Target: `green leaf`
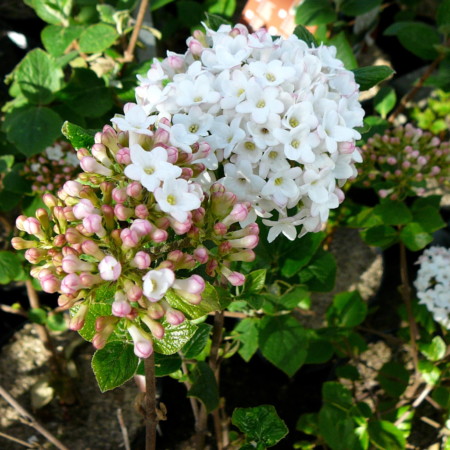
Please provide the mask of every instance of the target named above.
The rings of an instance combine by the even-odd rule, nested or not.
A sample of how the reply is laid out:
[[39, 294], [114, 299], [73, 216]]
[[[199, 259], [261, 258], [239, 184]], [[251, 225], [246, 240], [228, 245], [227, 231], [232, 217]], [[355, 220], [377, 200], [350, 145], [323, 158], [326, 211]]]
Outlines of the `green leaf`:
[[24, 177], [22, 174], [23, 173], [24, 163], [15, 164], [12, 169], [6, 175], [3, 180], [3, 185], [5, 189], [9, 191], [17, 194], [21, 194], [30, 193], [31, 191], [32, 182]]
[[318, 413], [307, 413], [301, 415], [296, 425], [297, 430], [310, 435], [315, 435], [319, 434], [318, 419]]
[[191, 374], [192, 376], [192, 385], [187, 394], [188, 397], [195, 397], [202, 401], [209, 413], [218, 407], [219, 401], [219, 393], [217, 383], [213, 372], [207, 363], [201, 361], [196, 364]]
[[383, 119], [385, 119], [389, 113], [394, 107], [397, 99], [395, 90], [389, 86], [383, 86], [379, 91], [374, 98], [374, 107], [376, 111], [380, 114]]
[[431, 362], [422, 360], [419, 363], [418, 367], [424, 381], [430, 385], [434, 386], [438, 382], [441, 375], [441, 370], [437, 367]]
[[307, 43], [308, 47], [312, 48], [313, 47], [318, 47], [317, 42], [314, 36], [307, 28], [302, 25], [297, 25], [293, 33], [295, 35], [301, 40]]
[[[181, 358], [178, 354], [168, 355], [164, 355], [156, 353], [154, 354], [155, 362], [155, 376], [160, 377], [166, 376], [171, 374], [179, 370], [181, 366], [182, 362]], [[136, 373], [140, 375], [145, 375], [144, 362], [145, 361], [141, 361], [139, 365]]]
[[75, 149], [83, 148], [91, 148], [94, 143], [94, 135], [90, 133], [86, 130], [79, 126], [66, 121], [63, 125], [61, 130], [63, 134], [70, 142]]
[[335, 46], [337, 51], [336, 57], [340, 59], [344, 64], [345, 68], [348, 70], [355, 69], [358, 65], [352, 48], [346, 36], [345, 32], [342, 31], [336, 35], [332, 38], [328, 40], [327, 44]]
[[343, 411], [351, 409], [353, 405], [353, 400], [351, 392], [340, 383], [338, 382], [331, 381], [329, 382], [325, 382], [322, 387], [322, 396], [323, 402], [327, 403]]
[[189, 359], [194, 358], [200, 353], [202, 352], [207, 344], [212, 327], [211, 325], [204, 323], [200, 323], [195, 333], [189, 341], [183, 346], [182, 351], [185, 357]]
[[182, 299], [175, 291], [171, 290], [168, 291], [165, 298], [172, 307], [181, 311], [185, 314], [187, 318], [193, 320], [204, 316], [210, 312], [221, 310], [218, 294], [215, 288], [207, 282], [204, 292], [202, 294], [202, 300], [198, 305], [194, 305]]
[[46, 324], [50, 330], [59, 332], [68, 330], [68, 326], [66, 322], [65, 317], [63, 313], [52, 313], [48, 315], [47, 319]]
[[237, 427], [245, 434], [248, 440], [256, 442], [259, 448], [264, 448], [273, 446], [286, 436], [289, 431], [284, 422], [278, 415], [275, 408], [271, 405], [262, 405], [257, 407], [247, 408], [237, 408], [233, 411], [232, 418], [232, 423]]
[[425, 206], [413, 208], [413, 221], [421, 226], [427, 233], [432, 233], [446, 226], [446, 224], [442, 218], [438, 206], [437, 208], [430, 205]]
[[21, 261], [18, 255], [9, 251], [0, 251], [0, 284], [8, 284], [16, 279], [20, 275], [22, 267]]
[[336, 20], [336, 13], [331, 3], [327, 0], [304, 0], [297, 9], [295, 18], [297, 24], [304, 25], [314, 25], [327, 24]]
[[179, 351], [191, 338], [195, 333], [197, 329], [197, 326], [188, 320], [186, 320], [180, 324], [175, 326], [167, 323], [164, 318], [161, 322], [165, 330], [164, 337], [161, 339], [154, 339], [153, 344], [155, 352], [170, 355]]
[[411, 212], [407, 206], [403, 202], [390, 200], [384, 200], [381, 204], [377, 205], [373, 210], [373, 214], [381, 217], [383, 225], [400, 225], [409, 223], [413, 217]]
[[203, 20], [205, 12], [204, 11], [204, 6], [194, 1], [186, 0], [177, 0], [176, 4], [178, 20], [183, 25], [189, 28], [197, 26]]
[[103, 392], [110, 390], [122, 385], [132, 377], [136, 372], [139, 363], [139, 359], [134, 353], [134, 346], [120, 341], [109, 342], [103, 349], [96, 351], [92, 359], [92, 367], [100, 389]]
[[315, 255], [308, 265], [300, 273], [300, 280], [302, 284], [306, 284], [310, 291], [327, 292], [333, 289], [335, 283], [336, 273], [336, 260], [332, 254], [324, 250], [320, 249]]
[[246, 318], [238, 323], [233, 332], [235, 339], [239, 340], [241, 345], [240, 346], [238, 352], [243, 359], [247, 362], [251, 359], [258, 349], [258, 340], [259, 334], [258, 329], [260, 321], [259, 319], [251, 318]]
[[379, 372], [377, 377], [381, 387], [382, 387], [387, 394], [395, 398], [400, 397], [406, 389], [408, 385], [409, 379], [409, 373], [407, 369], [402, 365], [396, 362], [390, 361], [383, 365]]
[[364, 91], [369, 89], [374, 86], [390, 77], [394, 72], [394, 70], [387, 66], [379, 65], [381, 66], [369, 66], [356, 68], [351, 71], [354, 73], [356, 82], [360, 87], [360, 91]]
[[68, 19], [72, 10], [73, 0], [27, 0], [25, 3], [29, 4], [35, 10], [37, 15], [43, 20], [48, 23], [57, 25], [61, 23], [68, 25]]
[[349, 222], [349, 226], [355, 228], [368, 228], [384, 224], [380, 216], [373, 214], [374, 208], [365, 207], [357, 214], [350, 218]]
[[444, 357], [446, 352], [446, 345], [443, 339], [439, 336], [435, 336], [430, 343], [421, 343], [419, 346], [420, 351], [426, 356], [428, 360], [433, 361], [438, 361]]
[[1, 189], [3, 190], [0, 190], [0, 211], [6, 211], [4, 212], [10, 211], [19, 205], [20, 201], [22, 200], [23, 196], [22, 194], [17, 194], [13, 192], [9, 191], [5, 189]]
[[152, 12], [170, 3], [174, 2], [174, 0], [155, 0], [150, 3], [150, 8]]
[[287, 314], [283, 316], [265, 317], [260, 321], [259, 342], [259, 346], [265, 358], [277, 367], [285, 372], [289, 376], [293, 376], [303, 364], [307, 356], [308, 342], [308, 333], [300, 324], [297, 320]]
[[365, 230], [360, 233], [363, 240], [369, 245], [386, 248], [392, 245], [398, 241], [398, 234], [396, 230], [391, 226], [379, 225]]
[[40, 308], [31, 308], [28, 312], [28, 317], [31, 322], [36, 323], [40, 325], [45, 325], [47, 318], [47, 313], [44, 309]]
[[418, 223], [412, 222], [407, 225], [401, 230], [400, 235], [401, 240], [409, 250], [413, 251], [417, 251], [421, 250], [426, 247], [429, 243], [433, 241], [433, 236], [429, 233]]
[[233, 15], [236, 9], [236, 0], [217, 0], [213, 2], [212, 2], [211, 6], [208, 7], [208, 12], [211, 14], [218, 14], [231, 18]]
[[248, 274], [245, 278], [245, 283], [242, 290], [241, 295], [242, 296], [249, 294], [255, 294], [260, 292], [264, 288], [266, 276], [266, 269], [259, 269]]
[[327, 312], [327, 319], [330, 326], [354, 327], [362, 323], [366, 317], [368, 308], [366, 302], [363, 301], [361, 296], [358, 291], [353, 291], [351, 292], [344, 292], [336, 295], [333, 300], [333, 304], [329, 308]]
[[358, 370], [355, 366], [348, 364], [347, 365], [341, 366], [336, 368], [336, 373], [337, 377], [342, 378], [348, 379], [354, 381], [360, 379], [360, 375]]
[[14, 159], [15, 161], [14, 155], [3, 155], [1, 156], [0, 157], [0, 173], [4, 173], [11, 169], [14, 163]]
[[368, 428], [370, 443], [380, 450], [404, 450], [406, 447], [406, 441], [401, 430], [398, 429], [393, 423], [386, 421], [372, 421], [368, 423]]
[[436, 14], [436, 20], [438, 25], [440, 29], [443, 33], [448, 33], [450, 30], [450, 0], [442, 0], [438, 7]]
[[43, 44], [46, 49], [52, 56], [57, 57], [63, 55], [70, 44], [80, 36], [83, 30], [83, 27], [74, 25], [67, 27], [63, 27], [55, 25], [49, 25], [43, 29], [41, 33], [41, 37]]
[[63, 75], [61, 69], [57, 66], [56, 62], [51, 56], [41, 49], [35, 49], [27, 53], [27, 54], [14, 71], [14, 79], [23, 95], [33, 104], [44, 105], [50, 103], [54, 98], [54, 92], [58, 91], [61, 87]]
[[324, 338], [319, 333], [314, 330], [308, 329], [308, 339], [309, 343], [307, 355], [304, 364], [322, 364], [330, 360], [334, 353], [334, 349], [332, 344], [329, 339]]
[[71, 78], [65, 88], [58, 93], [58, 98], [67, 103], [72, 110], [84, 117], [100, 117], [111, 109], [113, 105], [112, 90], [106, 87], [104, 80], [100, 78], [91, 70], [82, 68], [78, 68], [73, 71]]
[[385, 30], [383, 34], [390, 36], [395, 35], [403, 46], [409, 51], [422, 59], [429, 60], [435, 59], [438, 55], [435, 45], [437, 45], [441, 42], [441, 38], [437, 30], [433, 27], [425, 23], [409, 21], [403, 22], [396, 22]]
[[363, 0], [365, 1], [357, 0], [343, 0], [340, 5], [340, 11], [349, 16], [358, 16], [366, 13], [370, 11], [375, 8], [378, 8], [381, 4], [383, 0]]
[[[84, 339], [91, 342], [95, 334], [95, 324], [97, 317], [106, 316], [111, 316], [111, 305], [102, 303], [95, 303], [90, 305], [87, 314], [85, 318], [85, 323], [83, 327], [79, 332], [79, 333]], [[78, 308], [72, 308], [70, 311], [73, 316]]]
[[293, 243], [289, 241], [290, 250], [283, 255], [283, 264], [281, 269], [281, 273], [284, 277], [289, 278], [299, 272], [302, 267], [303, 267], [311, 260], [318, 249], [325, 236], [325, 233], [318, 232], [320, 233], [309, 233]]
[[59, 115], [52, 110], [46, 107], [32, 105], [16, 109], [7, 115], [2, 129], [7, 133], [8, 140], [16, 145], [20, 152], [27, 156], [31, 156], [41, 152], [47, 147], [53, 145], [55, 140], [60, 136], [60, 129], [63, 122]]
[[84, 53], [100, 53], [112, 46], [118, 37], [118, 35], [115, 28], [109, 25], [101, 23], [97, 23], [86, 28], [80, 35], [79, 43], [80, 51]]

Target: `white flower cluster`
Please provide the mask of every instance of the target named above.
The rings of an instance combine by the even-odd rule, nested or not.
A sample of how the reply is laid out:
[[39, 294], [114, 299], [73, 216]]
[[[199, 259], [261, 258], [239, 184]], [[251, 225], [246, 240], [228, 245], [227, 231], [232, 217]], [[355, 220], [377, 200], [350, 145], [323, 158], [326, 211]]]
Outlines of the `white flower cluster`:
[[432, 247], [426, 249], [417, 262], [420, 266], [415, 283], [420, 304], [424, 304], [433, 316], [435, 320], [441, 324], [445, 328], [450, 329], [450, 250], [442, 247]]
[[[322, 45], [313, 49], [294, 35], [288, 39], [272, 38], [264, 29], [251, 34], [243, 25], [230, 26], [222, 25], [217, 32], [207, 28], [205, 34], [197, 30], [187, 41], [188, 49], [184, 55], [168, 52], [168, 56], [161, 62], [155, 59], [146, 77], [139, 77], [140, 85], [136, 90], [137, 107], [130, 109], [127, 117], [114, 119], [121, 129], [140, 134], [148, 134], [148, 126], [163, 117], [169, 118], [170, 145], [190, 154], [193, 148], [202, 147], [204, 158], [195, 160], [209, 169], [197, 180], [203, 184], [217, 179], [241, 201], [250, 201], [254, 212], [246, 219], [251, 223], [258, 214], [270, 229], [269, 242], [282, 233], [292, 240], [297, 236], [296, 226], [303, 225], [301, 235], [309, 231], [317, 231], [328, 218], [329, 210], [337, 207], [344, 197], [341, 187], [348, 178], [356, 176], [354, 163], [362, 160], [354, 141], [361, 137], [355, 128], [362, 125], [364, 112], [358, 101], [359, 91], [352, 72], [345, 69], [342, 62], [336, 58], [336, 48]], [[161, 190], [167, 198], [165, 176], [170, 172], [166, 167], [162, 176], [152, 174], [155, 180], [164, 182]], [[138, 167], [127, 170], [131, 179], [136, 179]], [[163, 166], [168, 161], [155, 155]]]

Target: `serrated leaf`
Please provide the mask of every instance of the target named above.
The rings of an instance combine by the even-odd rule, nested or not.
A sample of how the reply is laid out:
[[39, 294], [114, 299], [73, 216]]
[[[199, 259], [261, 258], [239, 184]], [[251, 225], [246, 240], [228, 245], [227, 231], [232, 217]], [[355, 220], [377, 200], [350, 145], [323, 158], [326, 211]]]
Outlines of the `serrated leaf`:
[[20, 260], [18, 255], [9, 251], [0, 251], [0, 284], [8, 284], [12, 281], [16, 279], [20, 274], [22, 269], [22, 264]]
[[238, 352], [243, 359], [247, 362], [251, 359], [258, 349], [258, 338], [259, 334], [258, 329], [260, 321], [259, 319], [250, 318], [246, 318], [238, 323], [236, 327], [234, 328], [233, 333], [235, 337], [241, 344], [239, 348]]
[[297, 25], [293, 33], [295, 35], [301, 40], [307, 43], [308, 47], [317, 47], [317, 42], [314, 36], [307, 28], [302, 25]]
[[187, 394], [188, 397], [195, 397], [202, 401], [209, 413], [218, 407], [219, 401], [219, 393], [217, 383], [213, 372], [207, 363], [200, 361], [195, 366], [191, 373], [192, 385]]
[[167, 323], [164, 318], [161, 322], [165, 330], [164, 337], [161, 339], [154, 339], [153, 344], [155, 352], [170, 355], [179, 351], [191, 338], [195, 333], [198, 327], [188, 320], [186, 320], [180, 324], [175, 326]]
[[86, 130], [79, 126], [66, 121], [63, 125], [61, 130], [64, 135], [70, 142], [75, 149], [84, 148], [91, 148], [94, 143], [94, 135], [90, 133]]
[[358, 291], [353, 291], [351, 292], [343, 292], [334, 296], [333, 303], [329, 308], [327, 312], [327, 319], [330, 326], [355, 327], [363, 322], [367, 314], [368, 308]]
[[212, 326], [206, 323], [198, 324], [198, 327], [195, 333], [189, 341], [183, 346], [182, 351], [184, 357], [189, 359], [194, 358], [200, 353], [201, 353], [207, 344], [212, 328]]
[[102, 52], [114, 44], [118, 36], [116, 29], [108, 24], [98, 23], [87, 27], [80, 35], [79, 44], [80, 51], [84, 53], [98, 53]]
[[[106, 316], [111, 316], [111, 305], [109, 304], [95, 303], [90, 305], [87, 313], [85, 318], [85, 322], [83, 328], [79, 330], [79, 334], [87, 341], [92, 341], [95, 334], [95, 324], [97, 317]], [[77, 308], [72, 308], [70, 311], [72, 316], [77, 312]]]
[[104, 392], [120, 386], [131, 378], [136, 372], [139, 363], [139, 359], [134, 353], [134, 346], [120, 341], [109, 342], [103, 349], [96, 351], [92, 359], [92, 367], [98, 384], [101, 391]]
[[355, 81], [360, 87], [360, 91], [364, 91], [367, 90], [381, 82], [387, 79], [393, 74], [394, 74], [394, 70], [387, 66], [369, 66], [351, 69], [355, 76]]
[[417, 251], [421, 250], [426, 247], [429, 243], [433, 241], [433, 236], [429, 233], [418, 223], [412, 222], [407, 225], [401, 230], [400, 235], [401, 240], [409, 250], [413, 251]]
[[[181, 366], [182, 362], [181, 357], [177, 354], [169, 355], [165, 355], [156, 353], [154, 354], [155, 366], [155, 377], [161, 377], [169, 375], [179, 370]], [[137, 370], [137, 374], [141, 375], [145, 375], [144, 361], [141, 361], [139, 365]]]
[[[40, 106], [30, 106], [19, 108], [14, 110], [6, 116], [5, 122], [3, 124], [3, 129], [7, 134], [8, 140], [16, 145], [20, 152], [27, 156], [31, 156], [41, 152], [47, 147], [51, 146], [60, 135], [61, 126], [63, 122], [59, 115], [49, 108]], [[26, 133], [23, 132], [26, 128]]]
[[444, 357], [446, 352], [447, 347], [443, 339], [439, 336], [435, 336], [430, 343], [421, 343], [419, 346], [420, 351], [426, 356], [428, 360], [433, 361], [438, 361]]
[[335, 257], [330, 252], [320, 249], [309, 263], [300, 273], [300, 282], [307, 285], [307, 286], [311, 291], [320, 292], [327, 292], [333, 289], [335, 282], [337, 267]]
[[259, 448], [271, 447], [278, 443], [281, 439], [285, 437], [289, 431], [284, 422], [278, 415], [276, 409], [271, 405], [262, 405], [257, 407], [247, 408], [236, 408], [233, 412], [232, 419], [232, 423], [242, 431], [246, 436], [248, 440], [256, 442]]
[[206, 287], [202, 295], [202, 300], [198, 305], [194, 305], [182, 299], [175, 291], [171, 290], [168, 291], [165, 298], [172, 307], [181, 311], [185, 314], [187, 318], [193, 320], [202, 317], [210, 312], [221, 310], [218, 294], [215, 288], [207, 282]]
[[43, 44], [46, 49], [52, 56], [57, 57], [63, 55], [70, 44], [80, 36], [83, 30], [83, 27], [74, 25], [67, 27], [63, 27], [55, 25], [49, 25], [43, 29], [41, 33], [41, 37]]
[[416, 207], [413, 211], [413, 221], [421, 226], [423, 230], [429, 233], [432, 233], [446, 226], [446, 224], [442, 218], [438, 207], [434, 207], [430, 205], [428, 205], [421, 207]]
[[297, 9], [295, 19], [296, 23], [302, 25], [316, 25], [327, 24], [336, 20], [336, 13], [330, 2], [327, 0], [304, 0]]
[[373, 210], [373, 214], [380, 216], [384, 225], [400, 225], [409, 223], [413, 217], [411, 212], [407, 206], [403, 202], [390, 200], [386, 200], [380, 204], [376, 206]]
[[241, 295], [243, 296], [248, 294], [252, 294], [259, 293], [263, 289], [265, 285], [266, 273], [267, 273], [266, 269], [260, 269], [250, 273], [245, 276], [245, 281]]
[[27, 53], [27, 54], [14, 71], [14, 79], [18, 86], [21, 92], [31, 103], [39, 105], [45, 105], [51, 102], [54, 98], [54, 93], [61, 88], [63, 74], [61, 70], [57, 65], [55, 60], [51, 56], [41, 49], [35, 49]]
[[288, 315], [283, 316], [265, 317], [260, 321], [259, 336], [259, 346], [263, 354], [270, 362], [283, 371], [289, 376], [293, 376], [303, 364], [307, 355], [308, 341], [308, 336], [307, 332], [296, 319]]
[[377, 449], [384, 450], [402, 450], [406, 448], [406, 441], [401, 430], [398, 429], [394, 424], [387, 421], [373, 421], [368, 423], [369, 440]]
[[70, 15], [73, 3], [73, 0], [30, 0], [31, 5], [36, 12], [39, 17], [46, 22], [56, 25], [62, 23], [68, 25], [68, 19]]

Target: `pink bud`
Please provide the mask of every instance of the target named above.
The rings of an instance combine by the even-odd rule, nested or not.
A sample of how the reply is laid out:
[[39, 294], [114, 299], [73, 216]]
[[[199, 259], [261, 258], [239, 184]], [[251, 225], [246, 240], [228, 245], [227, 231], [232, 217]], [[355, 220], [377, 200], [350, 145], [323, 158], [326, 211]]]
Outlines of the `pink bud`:
[[393, 166], [393, 165], [397, 164], [397, 159], [394, 157], [391, 156], [387, 158], [387, 162], [388, 164]]
[[82, 222], [84, 227], [88, 233], [95, 233], [100, 237], [102, 237], [106, 235], [106, 231], [102, 225], [102, 218], [100, 215], [96, 214], [90, 214], [85, 217], [84, 217]]
[[189, 49], [194, 56], [200, 56], [203, 50], [203, 46], [200, 42], [195, 39], [191, 38], [188, 43], [188, 45]]
[[142, 320], [147, 326], [154, 337], [158, 339], [162, 339], [164, 337], [165, 331], [163, 326], [158, 322], [154, 320], [148, 316], [142, 316], [141, 318]]
[[146, 206], [147, 205], [142, 204], [135, 206], [135, 214], [137, 217], [141, 219], [145, 219], [149, 216], [149, 212]]
[[247, 218], [249, 211], [249, 207], [243, 204], [239, 203], [234, 205], [232, 210], [229, 215], [222, 220], [222, 223], [227, 227], [234, 223], [243, 221]]
[[259, 241], [259, 237], [255, 235], [249, 235], [238, 239], [230, 240], [229, 242], [233, 248], [247, 248], [252, 249], [256, 247]]
[[134, 354], [140, 358], [147, 358], [152, 354], [153, 350], [153, 346], [151, 340], [144, 336], [144, 332], [134, 325], [128, 326], [128, 331], [132, 338], [134, 342]]
[[47, 251], [43, 249], [33, 248], [26, 250], [25, 255], [24, 255], [26, 260], [32, 264], [37, 264], [44, 259], [47, 255]]
[[112, 198], [114, 201], [114, 202], [122, 204], [123, 203], [127, 200], [127, 196], [126, 189], [124, 188], [114, 188], [112, 192]]
[[346, 141], [348, 142], [339, 142], [338, 145], [338, 149], [341, 154], [352, 154], [355, 150], [355, 146], [354, 142], [350, 141]]
[[68, 180], [63, 186], [64, 191], [70, 196], [75, 197], [79, 197], [79, 195], [83, 187], [84, 186], [80, 183], [72, 180]]
[[433, 166], [431, 170], [431, 175], [434, 176], [440, 173], [441, 170], [440, 167], [436, 166]]
[[408, 161], [403, 161], [402, 166], [405, 169], [407, 169], [411, 167], [411, 163]]
[[23, 239], [19, 237], [16, 237], [12, 238], [11, 243], [14, 249], [19, 250], [20, 250], [37, 247], [38, 243], [37, 241], [28, 241]]
[[93, 256], [100, 261], [101, 260], [105, 257], [105, 255], [100, 249], [96, 243], [90, 240], [86, 240], [81, 244], [83, 253], [87, 254], [88, 255]]
[[116, 204], [114, 208], [114, 213], [118, 220], [124, 221], [129, 219], [133, 214], [133, 210], [129, 208], [127, 208], [121, 204]]
[[99, 163], [96, 159], [90, 156], [85, 156], [80, 160], [80, 165], [84, 172], [92, 173], [101, 175], [106, 176], [112, 176], [113, 172], [109, 169], [103, 165]]
[[116, 299], [112, 304], [112, 314], [117, 317], [124, 317], [131, 313], [132, 308], [131, 307], [131, 306], [126, 299], [124, 295], [122, 299]]
[[130, 228], [140, 237], [142, 237], [146, 236], [150, 234], [152, 230], [152, 225], [148, 220], [144, 219], [135, 219], [132, 224]]
[[194, 254], [193, 255], [196, 260], [201, 264], [205, 264], [208, 260], [209, 256], [207, 249], [204, 247], [199, 247], [194, 250]]
[[62, 267], [64, 271], [69, 274], [79, 272], [86, 271], [90, 271], [94, 270], [94, 265], [91, 263], [85, 262], [81, 260], [73, 254], [67, 254], [62, 261]]
[[422, 166], [426, 164], [427, 162], [427, 158], [423, 156], [421, 156], [417, 159], [417, 163]]
[[234, 271], [232, 271], [228, 268], [224, 266], [222, 266], [221, 271], [222, 275], [234, 286], [240, 286], [244, 284], [245, 282], [245, 276], [242, 274], [238, 272]]
[[195, 274], [186, 279], [175, 279], [174, 284], [173, 282], [172, 288], [188, 292], [192, 294], [201, 294], [204, 290], [206, 286], [204, 279], [200, 276]]
[[82, 329], [84, 325], [85, 321], [85, 318], [88, 312], [88, 305], [84, 304], [82, 304], [74, 316], [70, 319], [69, 328], [70, 329], [74, 331], [78, 331]]
[[166, 148], [168, 157], [167, 162], [173, 164], [177, 163], [179, 156], [179, 152], [177, 148], [173, 147], [168, 147]]
[[39, 280], [43, 290], [48, 293], [54, 293], [58, 291], [61, 287], [61, 284], [54, 274], [51, 273], [39, 278]]
[[187, 220], [184, 222], [179, 222], [174, 219], [170, 218], [169, 218], [171, 225], [171, 227], [177, 235], [179, 235], [186, 234], [190, 229], [192, 225], [192, 221], [191, 220]]
[[101, 278], [107, 281], [112, 281], [116, 280], [120, 277], [121, 271], [121, 264], [112, 256], [109, 255], [104, 257], [98, 266]]
[[385, 190], [386, 189], [382, 189], [378, 191], [378, 195], [382, 198], [386, 198], [389, 194], [389, 191]]
[[170, 324], [175, 326], [180, 324], [184, 322], [185, 318], [184, 314], [180, 311], [173, 309], [169, 307], [166, 311], [165, 317], [167, 322]]
[[214, 232], [216, 235], [223, 236], [227, 233], [227, 227], [224, 223], [220, 222], [216, 222], [218, 223], [214, 224]]
[[165, 311], [160, 302], [156, 302], [154, 303], [150, 303], [147, 307], [147, 314], [148, 314], [150, 318], [157, 320], [161, 319], [164, 315]]
[[120, 237], [123, 243], [123, 247], [126, 248], [132, 248], [139, 244], [139, 237], [137, 233], [131, 229], [130, 228], [126, 228], [120, 231]]
[[73, 273], [72, 273], [63, 278], [63, 279], [61, 283], [61, 292], [65, 294], [71, 295], [75, 295], [77, 291], [83, 287], [81, 283], [79, 276]]
[[83, 198], [75, 205], [73, 206], [72, 211], [72, 212], [75, 217], [75, 218], [80, 220], [84, 218], [90, 214], [93, 214], [98, 213], [91, 201], [89, 199], [85, 199]]
[[31, 217], [28, 217], [27, 219], [23, 221], [22, 225], [25, 231], [29, 234], [33, 235], [37, 235], [42, 234], [42, 230], [40, 222], [35, 218]]
[[131, 163], [130, 150], [131, 149], [124, 147], [126, 148], [123, 148], [119, 149], [115, 156], [117, 161], [119, 164], [128, 165]]
[[148, 253], [147, 253], [143, 251], [138, 251], [140, 252], [137, 252], [133, 260], [134, 265], [139, 269], [144, 270], [142, 269], [146, 269], [150, 266], [151, 262], [151, 259]]
[[151, 239], [156, 243], [160, 243], [164, 242], [168, 239], [168, 235], [167, 231], [159, 229], [153, 229], [151, 233], [150, 234]]
[[170, 67], [175, 70], [179, 70], [183, 68], [184, 64], [184, 58], [180, 55], [170, 52], [168, 52], [167, 62], [169, 66]]
[[256, 256], [253, 250], [247, 249], [242, 249], [244, 250], [227, 255], [226, 259], [229, 261], [237, 261], [250, 262], [254, 261], [254, 260]]
[[134, 302], [137, 301], [142, 298], [143, 292], [141, 287], [137, 285], [133, 284], [133, 285], [127, 287], [126, 290], [126, 294], [129, 300]]
[[126, 191], [127, 195], [133, 198], [138, 198], [141, 196], [143, 188], [141, 184], [137, 181], [134, 181], [128, 185], [126, 189]]

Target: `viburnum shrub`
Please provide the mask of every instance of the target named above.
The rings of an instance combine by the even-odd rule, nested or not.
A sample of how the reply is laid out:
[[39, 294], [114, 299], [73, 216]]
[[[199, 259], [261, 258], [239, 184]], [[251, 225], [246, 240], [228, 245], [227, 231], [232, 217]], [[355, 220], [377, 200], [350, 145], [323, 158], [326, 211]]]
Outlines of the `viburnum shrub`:
[[[116, 387], [136, 373], [140, 357], [151, 361], [154, 353], [169, 355], [178, 352], [198, 330], [196, 320], [213, 311], [222, 311], [231, 300], [228, 286], [242, 287], [246, 279], [234, 263], [252, 263], [259, 238], [258, 217], [268, 229], [269, 243], [282, 233], [290, 239], [321, 229], [329, 214], [345, 198], [341, 188], [347, 179], [356, 175], [354, 163], [362, 160], [356, 145], [364, 113], [358, 101], [359, 89], [354, 75], [336, 56], [336, 48], [315, 44], [312, 36], [302, 29], [306, 42], [293, 34], [289, 39], [273, 38], [264, 29], [251, 34], [243, 25], [223, 25], [217, 30], [196, 31], [188, 40], [186, 54], [169, 53], [163, 61], [154, 60], [146, 76], [140, 76], [135, 103], [126, 103], [123, 115], [116, 115], [93, 139], [78, 127], [66, 123], [65, 133], [78, 147], [77, 156], [83, 171], [76, 179], [67, 181], [56, 195], [48, 193], [42, 196], [47, 209], [39, 208], [35, 217], [20, 216], [15, 223], [24, 236], [12, 240], [15, 249], [26, 249], [25, 257], [33, 266], [31, 273], [48, 293], [59, 293], [58, 307], [71, 310], [70, 327], [92, 342], [98, 350], [92, 362], [102, 391]], [[222, 325], [216, 321], [210, 361], [217, 377], [217, 357]], [[110, 375], [110, 357], [127, 367], [118, 375]], [[371, 76], [372, 85], [389, 74], [382, 69]], [[203, 435], [206, 421], [196, 430]], [[126, 352], [132, 343], [132, 355]]]

